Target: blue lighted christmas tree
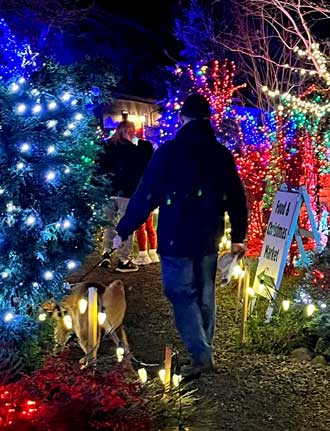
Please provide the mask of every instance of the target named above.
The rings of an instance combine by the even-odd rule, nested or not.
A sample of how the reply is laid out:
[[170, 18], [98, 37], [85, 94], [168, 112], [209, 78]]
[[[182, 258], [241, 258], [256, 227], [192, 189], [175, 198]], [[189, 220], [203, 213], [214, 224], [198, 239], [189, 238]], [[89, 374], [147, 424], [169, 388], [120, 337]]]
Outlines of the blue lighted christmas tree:
[[27, 80], [29, 61], [11, 69], [11, 62], [1, 69], [3, 78], [0, 84], [0, 236], [0, 308], [12, 305], [19, 311], [26, 308], [27, 304], [37, 305], [49, 295], [62, 295], [66, 275], [77, 268], [85, 257], [93, 248], [95, 231], [100, 225], [102, 206], [105, 202], [105, 185], [100, 180], [97, 187], [93, 185], [94, 161], [100, 148], [96, 140], [95, 132], [97, 125], [90, 109], [90, 94], [75, 90], [74, 76], [65, 77], [65, 69], [45, 63], [35, 76]]

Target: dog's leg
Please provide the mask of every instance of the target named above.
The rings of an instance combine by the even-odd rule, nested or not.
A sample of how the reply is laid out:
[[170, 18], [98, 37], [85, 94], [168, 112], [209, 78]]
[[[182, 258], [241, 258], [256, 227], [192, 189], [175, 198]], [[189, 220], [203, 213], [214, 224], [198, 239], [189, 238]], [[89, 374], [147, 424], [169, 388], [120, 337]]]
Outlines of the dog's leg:
[[128, 342], [127, 337], [123, 324], [121, 324], [115, 331], [118, 336], [118, 337], [124, 346], [128, 348]]
[[54, 353], [56, 353], [63, 350], [72, 333], [72, 332], [67, 331], [63, 324], [60, 320], [58, 320], [55, 327], [54, 332], [54, 341], [55, 339]]

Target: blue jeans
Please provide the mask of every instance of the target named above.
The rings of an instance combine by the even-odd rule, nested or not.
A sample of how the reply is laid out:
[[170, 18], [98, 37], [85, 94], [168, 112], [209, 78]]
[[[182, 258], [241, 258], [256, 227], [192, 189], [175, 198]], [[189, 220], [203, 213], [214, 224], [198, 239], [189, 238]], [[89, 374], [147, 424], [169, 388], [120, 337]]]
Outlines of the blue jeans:
[[217, 253], [199, 258], [181, 258], [161, 256], [161, 261], [164, 290], [165, 294], [172, 305], [177, 329], [184, 343], [192, 358], [193, 364], [209, 364], [212, 358], [214, 332], [215, 332], [216, 309], [215, 296], [215, 281], [217, 265]]

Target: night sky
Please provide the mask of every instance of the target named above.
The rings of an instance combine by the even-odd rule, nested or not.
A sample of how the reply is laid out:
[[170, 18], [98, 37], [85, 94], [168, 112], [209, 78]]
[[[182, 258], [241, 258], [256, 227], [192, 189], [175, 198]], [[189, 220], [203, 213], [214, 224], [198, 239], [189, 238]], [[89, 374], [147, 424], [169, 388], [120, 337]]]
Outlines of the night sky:
[[173, 35], [175, 18], [181, 12], [181, 1], [170, 1], [160, 2], [148, 0], [141, 2], [127, 2], [121, 1], [111, 2], [103, 0], [98, 0], [97, 4], [108, 11], [108, 16], [104, 32], [93, 36], [99, 49], [103, 50], [102, 54], [107, 56], [120, 66], [123, 77], [118, 90], [148, 97], [162, 97], [165, 90], [162, 77], [165, 66], [174, 64], [170, 57], [179, 58], [180, 48]]
[[[119, 0], [94, 0], [94, 6], [87, 15], [77, 14], [72, 22], [66, 22], [60, 18], [54, 26], [52, 17], [47, 15], [36, 1], [31, 1], [31, 8], [20, 8], [10, 7], [3, 15], [20, 41], [24, 39], [29, 41], [37, 52], [53, 57], [61, 63], [68, 64], [82, 60], [86, 56], [94, 57], [99, 56], [104, 57], [113, 65], [119, 69], [119, 74], [122, 78], [117, 91], [152, 98], [161, 98], [165, 96], [164, 73], [165, 67], [175, 63], [168, 56], [179, 59], [180, 48], [173, 35], [175, 18], [180, 14], [182, 0], [167, 0], [162, 2], [147, 0], [142, 2]], [[77, 0], [76, 4], [80, 7], [92, 4], [91, 0]], [[44, 42], [42, 36], [46, 31], [47, 37]]]

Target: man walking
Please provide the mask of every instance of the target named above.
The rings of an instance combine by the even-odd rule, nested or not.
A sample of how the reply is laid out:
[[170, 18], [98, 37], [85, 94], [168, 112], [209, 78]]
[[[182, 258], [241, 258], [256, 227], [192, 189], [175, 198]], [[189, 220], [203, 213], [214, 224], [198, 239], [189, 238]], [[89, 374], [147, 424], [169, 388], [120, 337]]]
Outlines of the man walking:
[[226, 147], [217, 142], [210, 121], [210, 107], [207, 99], [198, 94], [192, 94], [185, 100], [180, 114], [183, 125], [173, 140], [165, 143], [156, 151], [146, 170], [138, 188], [131, 198], [125, 214], [117, 226], [117, 242], [124, 240], [146, 220], [153, 209], [159, 206], [158, 232], [158, 251], [160, 255], [164, 289], [165, 294], [172, 305], [177, 329], [192, 359], [192, 366], [189, 371], [192, 377], [213, 368], [213, 342], [216, 316], [215, 293], [215, 282], [219, 242], [224, 230], [224, 211], [228, 212], [231, 224], [232, 252], [243, 256], [245, 252], [244, 242], [247, 225], [247, 213], [245, 193], [241, 182], [237, 173], [233, 157]]

